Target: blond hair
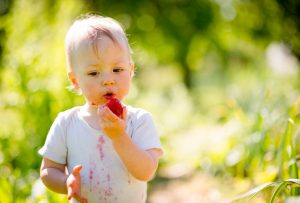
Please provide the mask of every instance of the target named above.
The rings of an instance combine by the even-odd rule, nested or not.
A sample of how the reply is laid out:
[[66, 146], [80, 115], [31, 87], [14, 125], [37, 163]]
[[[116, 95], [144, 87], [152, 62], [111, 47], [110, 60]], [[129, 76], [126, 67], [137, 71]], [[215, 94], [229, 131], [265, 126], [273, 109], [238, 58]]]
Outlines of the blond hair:
[[66, 57], [67, 61], [68, 70], [70, 71], [74, 68], [73, 65], [73, 56], [80, 44], [87, 41], [91, 43], [93, 49], [98, 56], [98, 49], [97, 45], [96, 40], [100, 39], [105, 36], [111, 39], [115, 43], [122, 46], [127, 47], [128, 51], [131, 63], [132, 63], [131, 53], [131, 49], [128, 40], [124, 31], [122, 27], [119, 22], [111, 18], [97, 15], [93, 15], [87, 14], [89, 15], [83, 15], [76, 19], [69, 29], [66, 35], [65, 42]]

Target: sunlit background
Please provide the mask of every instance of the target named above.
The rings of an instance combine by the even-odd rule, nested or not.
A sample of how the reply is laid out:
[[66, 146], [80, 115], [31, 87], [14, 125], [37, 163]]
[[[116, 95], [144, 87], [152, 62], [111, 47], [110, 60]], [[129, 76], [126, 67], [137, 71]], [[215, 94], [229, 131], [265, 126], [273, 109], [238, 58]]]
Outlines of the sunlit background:
[[[299, 66], [300, 52], [300, 2], [296, 0], [166, 0], [140, 1], [94, 0], [0, 0], [0, 203], [16, 202], [21, 203], [30, 202], [67, 202], [66, 197], [49, 191], [44, 187], [39, 179], [39, 170], [41, 159], [37, 152], [43, 144], [51, 123], [59, 112], [84, 103], [83, 99], [65, 88], [69, 85], [67, 78], [64, 51], [64, 38], [66, 31], [74, 19], [80, 14], [91, 12], [115, 18], [123, 25], [126, 30], [132, 48], [136, 69], [136, 73], [131, 91], [125, 103], [146, 109], [153, 114], [165, 151], [155, 179], [149, 183], [148, 203], [216, 203], [225, 202], [257, 186], [273, 181], [279, 181], [291, 178], [298, 179], [298, 167], [300, 111], [300, 70]], [[253, 202], [266, 202], [272, 193], [271, 188], [262, 191], [253, 198]], [[293, 195], [300, 195], [291, 188], [287, 188], [278, 195], [278, 200], [283, 200]]]

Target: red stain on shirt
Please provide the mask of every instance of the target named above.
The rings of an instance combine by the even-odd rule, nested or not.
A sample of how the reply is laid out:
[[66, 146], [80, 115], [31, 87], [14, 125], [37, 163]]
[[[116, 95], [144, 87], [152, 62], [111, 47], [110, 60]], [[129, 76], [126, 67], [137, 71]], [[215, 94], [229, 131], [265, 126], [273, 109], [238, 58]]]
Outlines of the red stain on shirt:
[[113, 192], [111, 187], [110, 184], [111, 178], [110, 174], [107, 174], [106, 177], [107, 183], [108, 185], [109, 186], [104, 189], [104, 195], [105, 197], [109, 197], [113, 196]]
[[104, 157], [103, 146], [105, 142], [104, 137], [102, 136], [100, 136], [98, 140], [97, 148], [99, 151], [100, 158], [102, 161]]
[[107, 198], [107, 196], [112, 196], [113, 194], [112, 192], [112, 188], [110, 187], [109, 187], [104, 190], [104, 194]]
[[90, 169], [89, 174], [89, 179], [92, 180], [93, 178], [93, 170]]
[[92, 183], [93, 175], [93, 171], [91, 168], [89, 171], [89, 178], [90, 188], [90, 192], [92, 192]]
[[90, 160], [89, 167], [89, 189], [91, 193], [93, 189], [93, 185], [92, 187], [93, 183], [94, 173], [95, 167], [95, 163], [91, 161]]
[[128, 177], [128, 181], [127, 179], [128, 184], [131, 184], [131, 181], [129, 173], [127, 175]]
[[106, 174], [108, 175], [105, 177], [107, 177], [107, 181], [110, 182], [111, 179], [110, 174]]

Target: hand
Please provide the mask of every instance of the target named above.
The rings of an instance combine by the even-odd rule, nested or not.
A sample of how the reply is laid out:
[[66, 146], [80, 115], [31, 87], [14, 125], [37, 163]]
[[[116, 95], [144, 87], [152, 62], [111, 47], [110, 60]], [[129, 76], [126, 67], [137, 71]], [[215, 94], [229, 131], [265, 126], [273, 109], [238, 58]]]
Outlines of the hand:
[[126, 126], [127, 110], [125, 106], [123, 108], [123, 114], [120, 118], [113, 113], [108, 107], [104, 106], [100, 106], [98, 109], [97, 113], [99, 117], [100, 121], [100, 126], [101, 128], [104, 132], [110, 139], [114, 139], [120, 136], [124, 135], [124, 134], [126, 130]]
[[73, 168], [72, 172], [67, 179], [66, 183], [68, 192], [68, 200], [71, 200], [73, 197], [81, 203], [88, 203], [88, 200], [81, 195], [81, 182], [80, 171], [82, 170], [82, 166], [80, 165], [78, 165]]

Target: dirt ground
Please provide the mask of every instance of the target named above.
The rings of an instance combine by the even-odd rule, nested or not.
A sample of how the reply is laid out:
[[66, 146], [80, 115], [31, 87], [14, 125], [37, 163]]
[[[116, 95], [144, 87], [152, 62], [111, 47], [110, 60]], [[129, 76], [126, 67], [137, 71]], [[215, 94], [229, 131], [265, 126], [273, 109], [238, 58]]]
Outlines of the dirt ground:
[[167, 181], [166, 183], [162, 183], [156, 186], [149, 194], [148, 199], [148, 203], [225, 203], [229, 202], [229, 197], [224, 194], [228, 193], [230, 185], [226, 186], [215, 178], [210, 176], [206, 174], [199, 173], [192, 176], [193, 177], [176, 179], [171, 181]]
[[239, 129], [239, 125], [233, 122], [223, 126], [202, 126], [190, 130], [181, 135], [172, 137], [172, 138], [168, 144], [170, 147], [165, 155], [166, 159], [176, 156], [176, 160], [174, 165], [178, 165], [180, 167], [170, 167], [170, 170], [163, 172], [167, 180], [163, 181], [158, 180], [150, 190], [148, 194], [148, 199], [147, 203], [222, 203], [229, 202], [237, 192], [237, 188], [231, 180], [227, 182], [211, 175], [198, 171], [191, 171], [187, 166], [195, 160], [202, 159], [201, 154], [209, 153], [220, 154], [224, 154], [223, 149], [226, 148], [226, 144], [230, 138], [231, 135]]

